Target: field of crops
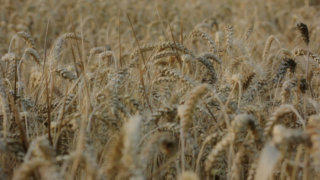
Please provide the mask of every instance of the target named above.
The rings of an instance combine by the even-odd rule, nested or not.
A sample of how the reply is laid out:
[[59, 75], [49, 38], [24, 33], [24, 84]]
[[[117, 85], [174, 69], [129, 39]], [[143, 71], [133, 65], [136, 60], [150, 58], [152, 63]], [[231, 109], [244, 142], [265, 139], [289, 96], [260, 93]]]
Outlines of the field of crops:
[[58, 179], [82, 179], [96, 180], [130, 179], [135, 180], [160, 179], [196, 180], [205, 179], [259, 180], [282, 179], [320, 179], [320, 4], [319, 0], [110, 0], [0, 0], [0, 179], [12, 179], [16, 180], [33, 179], [53, 180]]

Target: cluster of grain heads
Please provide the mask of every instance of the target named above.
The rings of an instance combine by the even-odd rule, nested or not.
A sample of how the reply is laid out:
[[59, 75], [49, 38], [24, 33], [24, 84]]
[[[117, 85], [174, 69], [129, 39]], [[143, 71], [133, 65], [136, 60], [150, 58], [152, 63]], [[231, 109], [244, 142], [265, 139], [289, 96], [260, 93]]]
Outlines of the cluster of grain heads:
[[301, 22], [299, 22], [299, 24], [298, 22], [296, 26], [297, 28], [297, 29], [299, 32], [303, 40], [306, 44], [307, 45], [308, 45], [310, 41], [309, 37], [309, 33], [307, 25]]
[[[21, 59], [23, 60], [26, 59], [26, 56], [29, 55], [32, 57], [35, 62], [39, 65], [41, 64], [40, 60], [40, 56], [38, 52], [33, 48], [26, 48]], [[22, 60], [20, 63], [21, 65]]]
[[215, 53], [217, 52], [217, 48], [215, 43], [213, 39], [206, 33], [201, 31], [201, 30], [196, 29], [192, 31], [190, 35], [190, 37], [191, 39], [200, 38], [208, 42], [208, 44], [210, 48], [210, 52]]
[[29, 81], [28, 86], [26, 86], [30, 89], [34, 89], [38, 88], [41, 84], [42, 76], [43, 75], [41, 71], [38, 70], [38, 68], [32, 68], [30, 74], [28, 81]]
[[201, 84], [195, 80], [194, 80], [189, 77], [185, 75], [184, 75], [178, 71], [173, 69], [168, 69], [166, 68], [162, 70], [161, 73], [162, 74], [165, 76], [169, 77], [170, 78], [174, 78], [180, 80], [185, 83], [191, 86], [195, 86]]
[[38, 177], [42, 179], [49, 180], [58, 179], [62, 178], [61, 174], [57, 172], [57, 167], [55, 163], [55, 155], [54, 151], [47, 138], [45, 137], [38, 137], [31, 143], [27, 153], [26, 154], [24, 158], [24, 161], [20, 166], [14, 173], [13, 179], [16, 180], [20, 180], [27, 179], [31, 177], [36, 178]]
[[2, 72], [3, 74], [2, 73], [3, 78], [9, 78], [7, 79], [12, 80], [14, 79], [17, 72], [17, 67], [19, 59], [20, 60], [16, 54], [14, 53], [8, 53], [3, 56], [2, 56], [1, 60], [4, 65], [4, 68]]
[[18, 36], [24, 39], [29, 48], [35, 48], [35, 42], [31, 35], [30, 34], [26, 32], [21, 31], [17, 33]]
[[[31, 1], [4, 1], [0, 7], [0, 160], [0, 178], [9, 179], [176, 179], [184, 180], [213, 179], [320, 179], [319, 89], [320, 85], [319, 26], [318, 19], [320, 11], [317, 0], [298, 1], [267, 1], [263, 3], [256, 1], [215, 1], [205, 0], [186, 3], [182, 1], [160, 1], [152, 4], [147, 0], [134, 1], [124, 0], [119, 3], [114, 0], [104, 1], [55, 1], [54, 5], [48, 1], [35, 0]], [[68, 8], [68, 14], [60, 10]], [[125, 17], [122, 8], [130, 18]]]
[[189, 97], [184, 103], [184, 104], [179, 106], [178, 109], [178, 115], [180, 119], [181, 130], [180, 130], [181, 150], [181, 155], [182, 167], [184, 168], [185, 149], [185, 140], [187, 137], [189, 133], [188, 133], [192, 127], [193, 123], [193, 118], [192, 118], [195, 107], [202, 96], [207, 92], [208, 88], [209, 88], [207, 84], [203, 84], [194, 88], [190, 93]]
[[308, 56], [317, 63], [320, 64], [320, 56], [317, 54], [311, 52], [307, 50], [299, 48], [295, 48], [293, 51], [293, 54], [296, 56]]
[[[153, 55], [151, 58], [151, 60], [152, 62], [159, 59], [172, 56], [175, 56], [177, 53], [173, 51], [169, 50], [167, 51], [162, 51]], [[159, 64], [159, 62], [154, 62], [157, 64]]]
[[[154, 159], [160, 158], [158, 157], [164, 156], [168, 159], [167, 161], [170, 162], [170, 160], [174, 160], [176, 157], [178, 150], [179, 142], [177, 138], [172, 134], [167, 132], [155, 132], [147, 141], [144, 146], [140, 153], [141, 169], [142, 167], [143, 174], [152, 174], [152, 166], [156, 166], [158, 165], [154, 164]], [[158, 164], [159, 168], [160, 168], [162, 164]], [[162, 165], [165, 166], [166, 162]]]
[[161, 51], [162, 51], [169, 48], [176, 50], [182, 53], [192, 55], [190, 56], [195, 57], [194, 53], [183, 45], [177, 42], [162, 42], [157, 45], [158, 50]]
[[[191, 66], [198, 61], [207, 69], [208, 74], [209, 78], [207, 81], [207, 83], [212, 84], [216, 83], [217, 79], [217, 75], [213, 65], [213, 62], [217, 62], [217, 63], [221, 64], [221, 60], [215, 55], [211, 53], [203, 53], [196, 57], [195, 58], [190, 55], [183, 55], [182, 58], [183, 64], [182, 69], [183, 73], [190, 74], [194, 71], [197, 71], [192, 69], [194, 69], [195, 68]], [[206, 78], [202, 79], [205, 80], [205, 79]]]
[[[309, 41], [310, 43], [309, 33], [307, 25], [301, 22], [298, 22], [296, 26], [303, 40], [308, 47], [309, 50]], [[308, 79], [307, 76], [308, 78], [309, 68], [309, 56], [307, 56], [306, 70], [305, 75], [306, 73], [306, 77], [304, 78]]]
[[[282, 125], [278, 125], [273, 128], [272, 139], [270, 142], [266, 143], [266, 144], [262, 151], [260, 155], [259, 161], [255, 178], [268, 179], [273, 175], [275, 167], [276, 167], [279, 161], [283, 158], [284, 158], [286, 151], [281, 151], [281, 146], [297, 145], [301, 144], [307, 147], [311, 146], [310, 145], [310, 139], [308, 135], [302, 131], [300, 130], [292, 129], [288, 129], [282, 126]], [[296, 176], [295, 172], [293, 175]]]
[[149, 120], [156, 123], [154, 124], [159, 124], [169, 122], [175, 121], [175, 120], [177, 113], [177, 109], [176, 105], [174, 106], [166, 106], [159, 109], [151, 115], [151, 120]]
[[231, 169], [231, 179], [235, 180], [239, 180], [243, 178], [242, 174], [241, 173], [242, 169], [241, 164], [242, 164], [242, 160], [246, 152], [246, 150], [249, 151], [247, 150], [249, 149], [245, 149], [242, 145], [236, 154], [234, 160], [233, 158], [233, 163]]
[[[281, 102], [282, 104], [286, 104], [289, 103], [290, 98], [292, 94], [290, 93], [295, 93], [295, 95], [296, 95], [297, 81], [296, 79], [290, 79], [286, 81], [285, 81], [282, 86], [282, 89], [280, 95], [281, 93]], [[297, 100], [297, 97], [296, 98]]]
[[224, 136], [222, 140], [217, 143], [208, 156], [205, 163], [205, 169], [208, 173], [211, 170], [212, 166], [220, 152], [227, 148], [233, 141], [235, 137], [235, 133], [233, 132], [229, 132], [228, 134]]
[[213, 60], [213, 61], [218, 63], [221, 64], [222, 63], [221, 59], [218, 58], [215, 54], [209, 53], [205, 53], [201, 54], [197, 57], [200, 59], [204, 58], [205, 59], [209, 59]]
[[103, 59], [107, 59], [107, 66], [110, 66], [113, 62], [116, 69], [118, 66], [118, 62], [115, 57], [113, 52], [111, 51], [105, 51], [100, 53], [99, 54], [99, 60], [100, 64], [105, 60]]
[[294, 144], [294, 143], [298, 144], [303, 143], [309, 146], [310, 142], [308, 138], [309, 138], [303, 131], [294, 129], [288, 129], [281, 125], [276, 125], [273, 130], [272, 137], [272, 141], [275, 145]]
[[140, 160], [138, 155], [140, 150], [139, 146], [141, 138], [141, 131], [142, 117], [138, 115], [130, 118], [124, 125], [122, 130], [115, 141], [113, 141], [114, 143], [110, 148], [106, 158], [107, 158], [106, 170], [105, 172], [108, 178], [112, 179], [119, 178], [126, 178], [130, 177], [141, 178], [143, 177]]
[[285, 115], [291, 112], [295, 114], [299, 123], [304, 126], [305, 126], [305, 121], [300, 115], [296, 109], [291, 105], [287, 104], [284, 104], [279, 107], [273, 112], [271, 116], [268, 120], [265, 127], [264, 131], [264, 135], [266, 136], [270, 135], [273, 129], [275, 124], [279, 122]]
[[73, 33], [66, 33], [62, 35], [56, 40], [56, 41], [54, 45], [53, 44], [52, 57], [54, 62], [59, 61], [61, 54], [63, 49], [62, 49], [63, 47], [67, 41], [68, 40], [82, 40], [82, 37], [80, 35]]
[[130, 56], [133, 62], [134, 63], [139, 60], [140, 53], [143, 53], [154, 50], [157, 46], [158, 48], [158, 44], [150, 43], [148, 44], [143, 44], [140, 48], [136, 48], [131, 54]]
[[253, 119], [252, 115], [246, 114], [240, 114], [236, 116], [235, 117], [233, 121], [232, 120], [231, 126], [228, 132], [213, 148], [209, 154], [206, 160], [205, 164], [205, 168], [206, 172], [211, 173], [208, 171], [210, 171], [220, 152], [228, 148], [233, 142], [237, 136], [238, 133], [242, 131], [246, 131], [248, 129], [252, 131], [255, 131], [256, 127], [254, 117]]
[[111, 51], [111, 47], [108, 45], [104, 46], [101, 46], [92, 48], [89, 52], [89, 58], [88, 58], [90, 61], [92, 57], [98, 54], [102, 53], [106, 51]]
[[186, 136], [191, 127], [192, 129], [193, 120], [192, 115], [193, 117], [193, 112], [197, 103], [203, 95], [207, 92], [208, 88], [208, 86], [207, 84], [203, 84], [194, 88], [190, 94], [188, 98], [184, 103], [184, 104], [178, 107], [178, 114], [180, 118], [181, 130], [183, 136]]
[[266, 61], [269, 55], [270, 49], [273, 42], [276, 41], [280, 47], [280, 42], [277, 38], [272, 35], [270, 36], [269, 36], [265, 44], [264, 50], [263, 51], [263, 55], [262, 57], [263, 61]]
[[207, 68], [209, 76], [210, 76], [210, 79], [208, 81], [209, 84], [214, 84], [217, 80], [217, 76], [214, 68], [210, 60], [208, 59], [204, 56], [200, 56], [200, 57], [195, 58], [199, 61]]
[[294, 73], [296, 68], [296, 63], [293, 59], [287, 58], [286, 58], [282, 60], [281, 63], [278, 68], [276, 75], [273, 80], [274, 83], [278, 83], [282, 81], [288, 70], [290, 70], [291, 73]]
[[271, 144], [267, 144], [263, 149], [259, 158], [259, 162], [257, 166], [256, 174], [255, 175], [255, 179], [262, 179], [266, 180], [270, 178], [275, 167], [278, 161], [281, 157], [281, 155], [280, 151], [277, 150], [275, 146]]
[[106, 176], [111, 179], [115, 179], [117, 177], [118, 173], [123, 167], [121, 160], [121, 159], [123, 155], [122, 149], [124, 148], [123, 134], [121, 133], [119, 133], [113, 140], [110, 144], [109, 149], [107, 153], [106, 159], [106, 163], [104, 167]]

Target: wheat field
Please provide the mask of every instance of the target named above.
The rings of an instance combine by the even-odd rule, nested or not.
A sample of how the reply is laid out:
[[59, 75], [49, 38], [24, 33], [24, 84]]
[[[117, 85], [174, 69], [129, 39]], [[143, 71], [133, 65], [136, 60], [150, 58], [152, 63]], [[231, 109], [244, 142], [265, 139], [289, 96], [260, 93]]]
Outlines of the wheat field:
[[195, 180], [206, 179], [259, 180], [286, 179], [320, 179], [320, 1], [313, 0], [153, 0], [0, 0], [0, 179], [22, 180], [27, 179], [81, 179], [96, 180], [130, 179], [134, 180], [161, 179]]

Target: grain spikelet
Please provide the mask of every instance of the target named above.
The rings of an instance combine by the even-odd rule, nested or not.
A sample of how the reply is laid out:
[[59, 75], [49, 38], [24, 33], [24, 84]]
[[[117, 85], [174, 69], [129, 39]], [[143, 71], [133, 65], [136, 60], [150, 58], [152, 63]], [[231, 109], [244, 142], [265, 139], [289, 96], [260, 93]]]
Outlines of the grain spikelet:
[[154, 85], [158, 85], [162, 83], [171, 83], [175, 82], [175, 77], [174, 79], [171, 75], [171, 77], [159, 77], [152, 82]]
[[216, 159], [220, 152], [227, 148], [232, 141], [233, 141], [235, 137], [235, 133], [233, 132], [231, 132], [224, 136], [222, 140], [218, 142], [209, 154], [206, 160], [205, 165], [205, 169], [208, 173], [210, 169], [211, 171], [211, 168]]
[[155, 60], [170, 56], [176, 56], [177, 53], [173, 51], [164, 51], [160, 52], [152, 56], [151, 61], [155, 61]]
[[296, 67], [296, 63], [293, 59], [287, 58], [286, 58], [282, 60], [280, 65], [277, 71], [276, 75], [273, 80], [274, 83], [277, 83], [281, 81], [284, 77], [287, 72], [288, 68], [292, 74], [293, 72], [294, 74]]
[[216, 132], [206, 137], [204, 141], [203, 140], [202, 145], [197, 158], [196, 163], [196, 172], [199, 173], [200, 169], [200, 162], [205, 149], [205, 147], [213, 138], [216, 142], [217, 138], [218, 140], [219, 134], [220, 133]]
[[77, 75], [73, 72], [65, 68], [57, 68], [55, 71], [58, 75], [65, 79], [69, 80], [73, 80], [77, 78]]
[[208, 42], [208, 44], [210, 48], [210, 52], [216, 53], [217, 49], [216, 45], [213, 39], [206, 33], [200, 30], [196, 29], [192, 31], [190, 35], [190, 38], [194, 39], [196, 38], [200, 38]]
[[8, 53], [4, 55], [1, 60], [4, 62], [6, 62], [7, 66], [4, 73], [5, 73], [5, 78], [6, 76], [9, 80], [13, 80], [15, 76], [17, 69], [17, 67], [19, 59], [15, 53]]
[[218, 142], [209, 154], [206, 160], [205, 164], [205, 168], [207, 172], [211, 169], [212, 166], [220, 152], [227, 148], [234, 140], [236, 137], [236, 133], [243, 130], [248, 128], [252, 130], [256, 129], [255, 125], [254, 120], [252, 116], [248, 114], [238, 114], [234, 119], [234, 121], [232, 121], [231, 128], [227, 135], [224, 136], [222, 140]]
[[233, 163], [231, 169], [231, 179], [236, 180], [240, 180], [241, 178], [241, 163], [242, 159], [245, 154], [245, 149], [243, 148], [241, 148], [237, 153], [234, 160], [233, 159]]
[[272, 176], [273, 172], [274, 169], [278, 162], [283, 156], [277, 147], [281, 145], [287, 145], [291, 143], [298, 144], [302, 143], [308, 145], [309, 145], [308, 135], [307, 137], [302, 131], [296, 130], [288, 129], [280, 125], [278, 125], [274, 127], [273, 132], [273, 137], [272, 141], [267, 144], [262, 151], [260, 156], [256, 174], [255, 177], [260, 179], [268, 179]]
[[176, 138], [172, 135], [166, 132], [161, 132], [154, 135], [153, 135], [142, 150], [140, 154], [141, 164], [143, 166], [142, 169], [146, 170], [148, 166], [149, 166], [152, 159], [155, 158], [160, 155], [160, 153], [165, 155], [168, 157], [170, 157], [176, 153], [178, 149], [178, 143], [179, 143]]
[[206, 84], [202, 84], [193, 89], [189, 97], [185, 102], [184, 104], [179, 106], [178, 109], [178, 116], [180, 117], [181, 129], [182, 134], [186, 135], [189, 130], [192, 126], [193, 119], [192, 121], [192, 119], [193, 111], [196, 105], [199, 100], [206, 92], [208, 88], [208, 85]]
[[30, 48], [34, 49], [35, 48], [35, 44], [34, 40], [29, 33], [22, 31], [21, 31], [17, 33], [17, 35], [25, 40], [25, 41], [29, 47]]
[[226, 40], [226, 45], [227, 49], [231, 50], [229, 49], [231, 49], [233, 45], [234, 31], [233, 26], [229, 25], [228, 24], [225, 28]]
[[158, 47], [159, 51], [165, 50], [165, 49], [169, 48], [177, 50], [185, 54], [192, 55], [190, 56], [195, 57], [194, 53], [183, 45], [179, 43], [175, 42], [162, 42], [164, 43], [159, 43], [157, 47]]
[[268, 123], [267, 121], [266, 126], [264, 132], [265, 136], [270, 135], [270, 134], [272, 131], [274, 125], [282, 118], [288, 113], [292, 112], [295, 113], [298, 118], [300, 123], [304, 124], [304, 121], [297, 111], [292, 105], [285, 104], [283, 105], [282, 105], [276, 109], [268, 120]]
[[309, 33], [307, 25], [301, 22], [300, 22], [296, 24], [297, 29], [299, 32], [304, 42], [308, 45], [310, 41], [309, 37]]
[[189, 85], [194, 86], [195, 86], [200, 83], [195, 80], [194, 80], [187, 76], [182, 74], [178, 71], [177, 70], [169, 69], [166, 68], [161, 71], [161, 72], [164, 76], [168, 76], [176, 78], [181, 80]]
[[220, 64], [222, 63], [221, 59], [218, 58], [215, 54], [209, 53], [204, 53], [199, 56], [197, 57], [205, 58], [206, 59], [210, 59]]
[[281, 157], [281, 155], [280, 151], [276, 148], [274, 144], [267, 144], [263, 149], [260, 156], [255, 177], [260, 179], [263, 180], [268, 180], [270, 176], [271, 176], [276, 165], [278, 161]]
[[255, 159], [251, 164], [249, 170], [248, 174], [248, 178], [246, 179], [250, 180], [254, 180], [254, 178], [256, 171], [258, 163], [258, 160]]
[[280, 46], [280, 43], [278, 39], [272, 35], [270, 36], [269, 36], [265, 44], [265, 46], [263, 52], [263, 61], [267, 61], [266, 60], [268, 57], [271, 46], [273, 41], [276, 41]]
[[175, 117], [176, 119], [177, 111], [177, 107], [175, 106], [164, 106], [164, 107], [157, 109], [157, 111], [153, 113], [152, 113], [151, 117], [151, 121], [155, 121], [156, 124], [158, 124], [161, 119], [162, 123], [164, 122], [167, 122], [174, 121]]
[[100, 62], [104, 62], [102, 61], [107, 58], [108, 59], [107, 64], [110, 65], [111, 63], [115, 63], [115, 67], [117, 67], [116, 62], [117, 64], [117, 60], [115, 58], [113, 51], [105, 51], [99, 54], [99, 56]]
[[251, 36], [253, 31], [254, 31], [254, 23], [252, 23], [247, 29], [244, 36], [244, 40], [248, 40]]
[[199, 61], [208, 69], [210, 77], [209, 83], [212, 84], [214, 84], [217, 80], [217, 76], [214, 68], [210, 60], [208, 60], [205, 56], [202, 56], [195, 58]]
[[31, 71], [31, 73], [29, 79], [29, 83], [28, 85], [30, 89], [33, 89], [39, 87], [40, 84], [41, 86], [40, 81], [41, 83], [42, 74], [41, 72], [34, 68]]
[[108, 46], [93, 47], [95, 48], [90, 49], [89, 54], [90, 58], [91, 57], [95, 55], [99, 54], [105, 51], [111, 51], [111, 47], [107, 45]]
[[293, 54], [296, 56], [308, 56], [312, 58], [313, 60], [319, 64], [320, 64], [320, 56], [317, 54], [315, 54], [304, 49], [299, 48], [295, 48], [293, 51]]
[[281, 100], [282, 104], [284, 104], [288, 103], [291, 93], [291, 90], [297, 86], [297, 81], [294, 79], [290, 79], [286, 81], [283, 84], [282, 89], [280, 94], [282, 99]]
[[124, 147], [124, 138], [123, 133], [119, 133], [111, 143], [111, 144], [107, 153], [107, 157], [106, 158], [107, 160], [105, 166], [105, 173], [109, 179], [115, 179], [117, 175], [124, 167], [121, 161], [122, 155], [123, 157], [123, 153], [122, 151]]
[[141, 130], [142, 117], [137, 115], [135, 116], [130, 118], [128, 122], [124, 124], [124, 146], [122, 150], [123, 157], [122, 157], [121, 161], [123, 165], [128, 169], [133, 176], [141, 176], [142, 174], [138, 156], [139, 151], [139, 147], [138, 146], [140, 142]]
[[131, 54], [130, 56], [133, 61], [137, 61], [139, 58], [139, 54], [141, 50], [141, 54], [142, 53], [146, 52], [151, 51], [157, 47], [159, 45], [157, 44], [150, 43], [148, 44], [143, 44], [140, 48], [136, 48]]
[[192, 129], [193, 121], [192, 117], [194, 109], [198, 101], [206, 92], [208, 88], [208, 84], [202, 84], [193, 89], [188, 98], [182, 106], [181, 104], [178, 108], [178, 115], [180, 119], [180, 131], [181, 149], [182, 169], [183, 170], [184, 170], [185, 146], [185, 140], [188, 134], [188, 130], [189, 131], [191, 127]]
[[65, 44], [67, 40], [72, 39], [76, 40], [80, 40], [83, 38], [79, 35], [74, 33], [66, 33], [62, 35], [56, 40], [56, 41], [53, 47], [53, 54], [52, 54], [55, 61], [59, 60], [59, 56], [61, 55], [63, 45]]
[[273, 131], [272, 136], [273, 134], [272, 142], [277, 145], [296, 144], [304, 143], [305, 144], [309, 145], [309, 141], [310, 142], [307, 135], [303, 132], [299, 130], [293, 129], [288, 129], [284, 127], [281, 125], [276, 125], [273, 129]]
[[28, 54], [32, 56], [33, 60], [39, 65], [40, 65], [40, 57], [39, 53], [34, 49], [32, 48], [26, 48], [22, 57], [22, 59], [25, 59]]

